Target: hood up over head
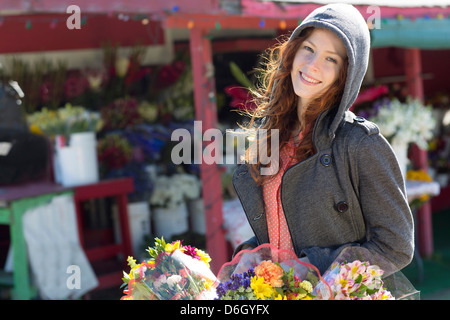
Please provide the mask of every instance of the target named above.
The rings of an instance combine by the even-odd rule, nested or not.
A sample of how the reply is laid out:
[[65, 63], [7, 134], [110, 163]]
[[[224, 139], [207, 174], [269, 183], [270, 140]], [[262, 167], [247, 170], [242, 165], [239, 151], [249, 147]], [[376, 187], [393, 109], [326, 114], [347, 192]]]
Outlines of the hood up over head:
[[331, 138], [334, 138], [335, 132], [344, 117], [345, 113], [355, 101], [359, 92], [364, 77], [367, 70], [370, 50], [370, 33], [366, 22], [363, 17], [357, 9], [351, 5], [345, 4], [330, 4], [316, 9], [306, 17], [302, 23], [295, 29], [291, 35], [289, 40], [293, 39], [299, 36], [304, 29], [311, 27], [328, 29], [335, 33], [343, 42], [347, 52], [348, 62], [347, 76], [343, 96], [336, 112], [334, 120], [331, 122], [328, 133]]

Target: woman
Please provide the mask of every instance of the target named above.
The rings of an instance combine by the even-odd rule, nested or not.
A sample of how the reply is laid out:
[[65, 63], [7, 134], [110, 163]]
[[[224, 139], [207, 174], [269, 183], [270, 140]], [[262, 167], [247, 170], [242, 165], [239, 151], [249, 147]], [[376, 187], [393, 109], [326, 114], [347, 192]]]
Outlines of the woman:
[[261, 174], [264, 160], [250, 161], [254, 155], [248, 152], [247, 163], [239, 166], [234, 173], [233, 182], [255, 236], [239, 246], [236, 251], [251, 248], [263, 243], [270, 243], [282, 249], [294, 250], [298, 257], [315, 265], [323, 273], [345, 248], [352, 247], [351, 255], [347, 259], [361, 259], [360, 254], [372, 263], [379, 265], [388, 275], [397, 271], [410, 263], [414, 249], [413, 219], [406, 198], [404, 181], [394, 153], [376, 125], [348, 111], [357, 96], [367, 68], [370, 48], [370, 38], [368, 28], [362, 16], [352, 5], [333, 4], [317, 8], [295, 29], [290, 38], [271, 54], [265, 76], [266, 87], [258, 97], [258, 108], [254, 111], [250, 126], [262, 119], [260, 127], [270, 133], [265, 140], [257, 143], [266, 143], [269, 153], [271, 147], [270, 132], [277, 132], [279, 136], [279, 162], [271, 174]]

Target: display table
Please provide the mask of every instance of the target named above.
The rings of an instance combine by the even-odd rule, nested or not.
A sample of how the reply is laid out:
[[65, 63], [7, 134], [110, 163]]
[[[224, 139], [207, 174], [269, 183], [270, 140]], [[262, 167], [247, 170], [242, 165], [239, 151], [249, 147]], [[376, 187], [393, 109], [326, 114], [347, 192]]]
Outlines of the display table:
[[[0, 188], [0, 224], [9, 225], [10, 229], [10, 243], [12, 251], [13, 267], [13, 273], [4, 272], [0, 270], [0, 284], [13, 286], [12, 299], [27, 300], [36, 296], [37, 291], [31, 285], [28, 263], [27, 247], [24, 237], [22, 221], [22, 217], [27, 210], [46, 204], [54, 197], [63, 194], [69, 194], [73, 195], [76, 208], [80, 245], [84, 245], [83, 227], [81, 215], [81, 205], [83, 201], [96, 198], [113, 197], [117, 200], [122, 243], [85, 250], [87, 257], [91, 261], [119, 254], [123, 254], [125, 258], [132, 253], [129, 229], [127, 199], [127, 194], [134, 191], [133, 181], [131, 178], [124, 178], [101, 181], [97, 183], [69, 188], [49, 182], [33, 183], [17, 186]], [[119, 272], [99, 277], [99, 288], [105, 287], [121, 280], [121, 271], [118, 279], [116, 279]]]
[[23, 233], [22, 222], [22, 217], [27, 210], [46, 204], [54, 197], [66, 193], [72, 193], [71, 190], [55, 184], [44, 182], [4, 188], [0, 188], [0, 224], [9, 225], [10, 229], [10, 244], [12, 249], [13, 265], [13, 273], [2, 272], [0, 276], [0, 284], [13, 286], [12, 295], [12, 299], [25, 300], [33, 298], [36, 294], [36, 289], [31, 286], [28, 264], [27, 248]]
[[[425, 195], [427, 195], [431, 197], [439, 195], [440, 191], [440, 187], [439, 183], [435, 182], [420, 181], [414, 180], [406, 180], [406, 189], [408, 201], [411, 204], [415, 200]], [[418, 239], [418, 233], [419, 224], [417, 214], [418, 207], [411, 206], [414, 219], [415, 231], [415, 248], [414, 257], [417, 262], [418, 268], [418, 280], [420, 283], [423, 279], [423, 263], [422, 258], [419, 252], [418, 245], [418, 241], [431, 242], [433, 239]]]
[[[125, 262], [128, 256], [132, 256], [132, 248], [129, 225], [128, 214], [128, 206], [127, 195], [134, 191], [134, 187], [132, 178], [122, 178], [118, 179], [106, 180], [93, 184], [79, 186], [74, 188], [74, 197], [77, 215], [79, 230], [79, 237], [80, 243], [84, 250], [88, 258], [91, 262], [116, 256], [122, 254]], [[83, 228], [82, 209], [82, 202], [97, 198], [105, 198], [107, 197], [115, 197], [118, 210], [118, 218], [120, 227], [121, 243], [111, 244], [88, 249], [85, 245]], [[121, 284], [123, 275], [122, 270], [104, 275], [98, 275], [99, 286], [95, 289], [100, 289]]]

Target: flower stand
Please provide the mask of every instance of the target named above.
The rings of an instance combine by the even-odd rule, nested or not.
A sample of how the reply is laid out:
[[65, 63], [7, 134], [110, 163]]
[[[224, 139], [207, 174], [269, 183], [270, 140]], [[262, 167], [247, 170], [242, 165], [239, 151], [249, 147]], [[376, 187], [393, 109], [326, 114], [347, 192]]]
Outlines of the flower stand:
[[154, 229], [154, 235], [157, 237], [164, 237], [164, 239], [169, 240], [173, 237], [172, 236], [186, 232], [189, 228], [188, 223], [188, 212], [186, 203], [182, 202], [177, 206], [173, 208], [152, 208], [152, 217]]

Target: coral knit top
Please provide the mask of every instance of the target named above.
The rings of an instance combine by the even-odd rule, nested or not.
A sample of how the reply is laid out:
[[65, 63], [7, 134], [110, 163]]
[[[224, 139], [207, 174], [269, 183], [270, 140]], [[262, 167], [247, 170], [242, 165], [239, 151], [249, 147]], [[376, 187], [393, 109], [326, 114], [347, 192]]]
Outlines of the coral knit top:
[[[274, 177], [263, 184], [263, 195], [268, 228], [268, 232], [270, 244], [280, 249], [287, 250], [294, 252], [294, 250], [291, 238], [286, 221], [281, 202], [280, 193], [281, 180], [284, 172], [291, 166], [298, 162], [294, 157], [296, 148], [299, 142], [291, 138], [279, 152], [279, 156], [281, 160], [281, 166], [278, 172]], [[298, 138], [302, 138], [301, 132]]]

